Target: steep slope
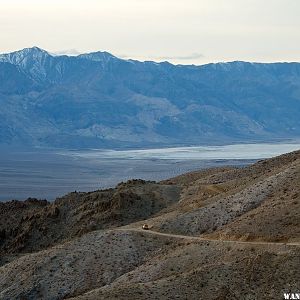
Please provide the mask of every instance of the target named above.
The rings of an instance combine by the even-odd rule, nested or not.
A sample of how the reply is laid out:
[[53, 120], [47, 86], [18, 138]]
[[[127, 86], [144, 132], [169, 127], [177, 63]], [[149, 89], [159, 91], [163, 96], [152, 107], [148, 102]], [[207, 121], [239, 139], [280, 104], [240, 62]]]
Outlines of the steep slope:
[[259, 162], [241, 169], [218, 169], [184, 175], [164, 182], [171, 184], [180, 184], [183, 188], [180, 201], [173, 206], [168, 208], [165, 215], [159, 216], [148, 221], [154, 230], [189, 235], [205, 235], [220, 239], [224, 238], [231, 239], [254, 240], [287, 241], [299, 240], [300, 234], [299, 228], [300, 218], [299, 194], [300, 170], [300, 153], [299, 151], [268, 160]]
[[38, 87], [36, 83], [25, 75], [26, 74], [22, 73], [20, 69], [16, 66], [6, 62], [0, 62], [0, 94], [8, 96], [6, 95], [24, 94], [36, 89]]
[[33, 254], [24, 256], [0, 268], [0, 293], [1, 299], [68, 299], [75, 296], [75, 299], [196, 299], [228, 299], [246, 297], [254, 299], [282, 299], [283, 292], [291, 291], [297, 291], [300, 277], [297, 271], [300, 251], [299, 246], [275, 244], [267, 245], [245, 244], [214, 241], [194, 241], [171, 237], [157, 236], [148, 232], [122, 231], [97, 231], [86, 235], [69, 243]]
[[300, 252], [298, 247], [276, 245], [268, 246], [225, 243], [207, 241], [205, 242], [183, 242], [174, 249], [174, 245], [167, 254], [163, 253], [151, 259], [134, 270], [120, 277], [112, 283], [70, 299], [86, 300], [99, 299], [206, 299], [212, 300], [239, 299], [282, 299], [283, 293], [291, 291], [299, 291], [298, 283], [300, 278], [296, 267]]
[[[242, 168], [216, 168], [182, 175], [160, 183], [133, 181], [121, 184], [115, 189], [78, 194], [71, 194], [57, 200], [53, 205], [31, 199], [24, 203], [18, 202], [1, 204], [1, 229], [6, 228], [21, 219], [20, 226], [10, 231], [5, 230], [5, 241], [15, 237], [15, 231], [21, 230], [30, 224], [31, 230], [25, 239], [25, 248], [8, 248], [1, 254], [13, 253], [0, 269], [0, 299], [196, 299], [283, 299], [283, 293], [299, 293], [300, 221], [299, 192], [300, 150]], [[42, 226], [47, 226], [47, 231], [33, 239], [34, 233]], [[51, 244], [62, 243], [41, 251], [37, 250], [46, 248], [45, 239]], [[151, 230], [142, 230], [140, 226], [146, 222]], [[58, 240], [52, 239], [61, 231], [64, 236]], [[49, 222], [51, 218], [59, 225], [59, 230]], [[74, 234], [81, 226], [85, 229], [79, 234]], [[93, 227], [86, 227], [92, 219]], [[142, 218], [146, 220], [135, 222]]]
[[91, 231], [96, 230], [116, 227], [136, 221], [145, 219], [173, 203], [179, 200], [180, 187], [172, 186], [158, 184], [141, 180], [133, 180], [118, 185], [115, 189], [111, 189], [86, 193], [81, 193], [73, 192], [51, 203], [34, 199], [28, 199], [26, 202], [16, 201], [0, 203], [0, 254], [3, 255], [1, 263], [4, 263], [6, 259], [9, 259], [9, 255], [20, 253], [32, 252], [40, 250], [84, 234]]
[[[11, 53], [0, 55], [0, 75], [5, 72], [5, 81], [0, 81], [0, 92], [5, 91], [5, 95], [0, 95], [0, 99], [4, 112], [10, 116], [3, 124], [0, 134], [13, 128], [15, 132], [0, 140], [0, 144], [13, 144], [17, 142], [27, 140], [29, 145], [40, 146], [88, 148], [93, 147], [121, 147], [201, 144], [210, 143], [225, 143], [237, 141], [269, 139], [298, 138], [300, 134], [299, 102], [300, 92], [300, 63], [282, 63], [266, 64], [238, 62], [191, 66], [173, 65], [168, 63], [142, 62], [131, 60], [122, 60], [106, 52], [98, 52], [71, 57], [65, 56], [54, 56], [41, 49], [35, 47]], [[9, 64], [11, 68], [17, 68], [17, 72], [6, 72]], [[9, 105], [15, 101], [16, 111]], [[37, 120], [32, 125], [29, 120]]]

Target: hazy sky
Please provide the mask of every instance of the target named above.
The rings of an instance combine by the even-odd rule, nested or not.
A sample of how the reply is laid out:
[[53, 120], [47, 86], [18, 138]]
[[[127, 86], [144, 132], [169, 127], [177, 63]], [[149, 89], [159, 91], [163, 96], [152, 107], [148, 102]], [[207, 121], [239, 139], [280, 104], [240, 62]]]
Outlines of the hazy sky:
[[0, 0], [0, 52], [7, 52], [36, 45], [51, 52], [62, 53], [80, 53], [101, 50], [110, 52], [118, 56], [143, 60], [168, 60], [174, 63], [189, 64], [201, 64], [209, 62], [238, 60], [257, 61], [300, 61], [300, 0]]

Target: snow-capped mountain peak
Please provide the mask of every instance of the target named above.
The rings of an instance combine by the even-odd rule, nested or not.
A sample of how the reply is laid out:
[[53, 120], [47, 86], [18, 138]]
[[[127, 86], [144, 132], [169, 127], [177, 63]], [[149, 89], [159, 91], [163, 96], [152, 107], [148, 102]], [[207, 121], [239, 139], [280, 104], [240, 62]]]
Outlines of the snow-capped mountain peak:
[[44, 50], [37, 47], [33, 47], [31, 48], [27, 48], [17, 51], [5, 54], [0, 54], [0, 61], [7, 62], [11, 63], [15, 65], [21, 65], [25, 63], [30, 59], [41, 60], [46, 57], [51, 56], [48, 52]]
[[49, 63], [53, 57], [46, 51], [37, 47], [33, 47], [31, 48], [27, 48], [17, 51], [10, 53], [0, 55], [0, 62], [5, 62], [10, 63], [17, 66], [24, 72], [31, 75], [32, 78], [38, 81], [45, 78], [47, 75], [46, 65], [49, 65]]
[[103, 67], [109, 63], [114, 60], [119, 60], [118, 58], [107, 52], [101, 52], [101, 51], [90, 53], [78, 55], [77, 57], [70, 57], [66, 55], [52, 55], [48, 52], [38, 47], [34, 47], [30, 48], [27, 48], [17, 51], [10, 53], [4, 54], [0, 54], [0, 62], [4, 62], [9, 63], [15, 65], [24, 73], [28, 75], [33, 79], [38, 82], [44, 82], [44, 81], [52, 83], [57, 82], [62, 78], [69, 60], [79, 59], [78, 62], [82, 59], [101, 63]]

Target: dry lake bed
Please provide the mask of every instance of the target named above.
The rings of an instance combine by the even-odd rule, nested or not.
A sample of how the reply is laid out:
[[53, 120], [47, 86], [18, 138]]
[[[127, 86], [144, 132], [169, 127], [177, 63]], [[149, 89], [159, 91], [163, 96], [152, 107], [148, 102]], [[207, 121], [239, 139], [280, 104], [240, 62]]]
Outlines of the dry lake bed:
[[263, 158], [272, 157], [284, 153], [300, 149], [300, 143], [291, 144], [241, 144], [222, 146], [183, 147], [158, 149], [117, 151], [113, 150], [49, 150], [38, 149], [22, 151], [0, 149], [0, 202], [14, 199], [21, 200], [31, 197], [52, 200], [74, 190], [81, 191], [89, 191], [113, 186], [122, 181], [134, 178], [139, 178], [149, 180], [159, 180], [171, 177], [190, 171], [216, 166], [231, 165], [242, 166]]

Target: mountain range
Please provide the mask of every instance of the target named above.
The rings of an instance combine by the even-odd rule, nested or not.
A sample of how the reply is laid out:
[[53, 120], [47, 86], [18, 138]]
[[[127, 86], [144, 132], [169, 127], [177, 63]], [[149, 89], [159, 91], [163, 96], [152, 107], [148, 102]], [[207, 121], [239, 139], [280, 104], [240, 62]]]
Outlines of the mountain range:
[[0, 145], [22, 145], [34, 147], [83, 148], [114, 148], [168, 146], [175, 145], [222, 144], [234, 142], [289, 139], [300, 138], [300, 63], [262, 63], [236, 62], [209, 64], [200, 66], [190, 65], [174, 65], [167, 62], [158, 63], [150, 61], [123, 60], [105, 52], [98, 52], [73, 56], [55, 56], [37, 47], [33, 47], [10, 53], [0, 55]]

